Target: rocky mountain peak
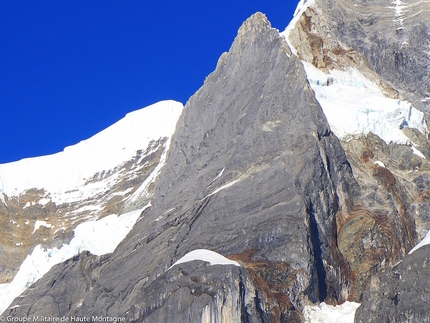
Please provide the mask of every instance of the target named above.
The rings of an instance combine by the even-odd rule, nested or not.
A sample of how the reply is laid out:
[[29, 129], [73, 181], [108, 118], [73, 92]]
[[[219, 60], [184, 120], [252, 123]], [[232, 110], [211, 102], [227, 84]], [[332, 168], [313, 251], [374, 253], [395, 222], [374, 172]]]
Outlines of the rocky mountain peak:
[[[428, 65], [429, 59], [410, 44], [425, 46], [427, 40], [426, 21], [412, 22], [411, 8], [419, 8], [419, 2], [370, 2], [316, 0], [301, 1], [290, 25], [281, 33], [272, 27], [263, 13], [256, 13], [243, 23], [229, 51], [223, 54], [202, 87], [189, 99], [177, 123], [174, 134], [147, 148], [148, 152], [157, 151], [151, 171], [139, 186], [127, 182], [120, 187], [133, 186], [127, 200], [120, 200], [121, 209], [146, 205], [130, 232], [112, 253], [98, 256], [84, 252], [54, 267], [13, 302], [4, 314], [13, 316], [46, 315], [72, 317], [93, 316], [118, 317], [137, 322], [260, 322], [307, 322], [316, 310], [345, 303], [351, 323], [358, 304], [348, 301], [363, 302], [357, 313], [357, 322], [412, 317], [411, 322], [428, 316], [424, 300], [415, 310], [410, 297], [426, 298], [425, 293], [418, 289], [419, 268], [428, 265], [427, 246], [407, 254], [428, 231], [430, 223], [429, 163], [430, 145], [424, 114], [426, 86], [413, 87], [417, 77], [427, 78], [426, 70], [415, 76], [404, 64], [413, 64], [412, 71]], [[88, 179], [90, 184], [110, 176], [103, 173]], [[145, 166], [149, 160], [142, 154], [135, 158]], [[25, 201], [44, 192], [32, 191]], [[409, 44], [393, 43], [394, 36]]]
[[[288, 49], [288, 45], [262, 14], [256, 14], [244, 23], [229, 52], [225, 54], [214, 72], [208, 76], [202, 88], [190, 98], [178, 122], [166, 161], [155, 183], [156, 188], [151, 207], [145, 210], [131, 232], [114, 253], [103, 260], [89, 259], [92, 268], [101, 274], [92, 288], [67, 294], [62, 283], [49, 289], [49, 297], [56, 299], [63, 294], [71, 305], [82, 299], [80, 307], [59, 308], [59, 315], [98, 313], [101, 308], [109, 308], [109, 315], [124, 315], [134, 320], [160, 322], [168, 315], [175, 321], [197, 321], [204, 315], [222, 317], [233, 312], [236, 323], [248, 316], [263, 317], [276, 322], [285, 316], [294, 321], [301, 320], [301, 311], [305, 305], [320, 301], [341, 302], [349, 297], [349, 269], [335, 242], [337, 215], [352, 197], [352, 189], [355, 185], [351, 170], [338, 139], [334, 136], [307, 80], [303, 65]], [[237, 261], [242, 266], [207, 266], [198, 261], [172, 266], [176, 261], [195, 249], [207, 249]], [[76, 280], [81, 274], [74, 261], [57, 268], [37, 283], [37, 287], [26, 292], [26, 299], [39, 298], [58, 272], [68, 272], [63, 281]], [[14, 305], [14, 312], [40, 313], [47, 308], [19, 302]], [[223, 292], [208, 285], [206, 281], [229, 282]], [[200, 304], [192, 309], [182, 304], [183, 291], [188, 303]], [[129, 268], [126, 277], [119, 268]], [[195, 281], [196, 287], [188, 285], [189, 280]], [[223, 299], [234, 300], [223, 305]], [[173, 312], [167, 315], [167, 308], [172, 308]], [[166, 285], [166, 281], [176, 282]]]
[[[238, 31], [237, 37], [237, 41], [241, 42], [245, 42], [252, 43], [257, 40], [259, 34], [264, 33], [269, 33], [270, 29], [271, 29], [271, 25], [266, 16], [262, 12], [257, 12], [247, 19], [241, 26]], [[274, 37], [276, 33], [274, 31], [271, 36]]]

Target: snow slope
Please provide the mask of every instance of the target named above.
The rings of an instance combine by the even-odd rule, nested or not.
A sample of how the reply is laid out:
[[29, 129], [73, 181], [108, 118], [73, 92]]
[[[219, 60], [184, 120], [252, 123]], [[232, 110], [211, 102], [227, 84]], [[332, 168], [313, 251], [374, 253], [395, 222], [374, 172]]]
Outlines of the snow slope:
[[91, 221], [85, 222], [77, 226], [74, 231], [74, 237], [68, 245], [64, 244], [62, 248], [44, 249], [39, 245], [35, 247], [31, 255], [28, 255], [21, 266], [13, 281], [8, 284], [0, 284], [0, 313], [6, 310], [13, 300], [49, 271], [53, 266], [73, 257], [85, 250], [89, 251], [95, 255], [101, 255], [113, 252], [116, 247], [125, 237], [134, 225], [142, 211], [151, 205], [149, 204], [143, 208], [118, 216], [114, 214], [103, 218], [97, 221]]
[[173, 101], [162, 101], [145, 108], [129, 113], [121, 120], [90, 138], [72, 146], [67, 147], [61, 152], [51, 155], [25, 159], [15, 162], [0, 165], [0, 196], [3, 200], [3, 193], [9, 196], [16, 196], [28, 189], [35, 188], [44, 188], [49, 194], [52, 201], [57, 203], [77, 201], [97, 190], [101, 190], [105, 187], [105, 183], [94, 183], [84, 188], [85, 181], [98, 172], [111, 170], [135, 156], [137, 151], [142, 149], [146, 150], [150, 142], [165, 137], [170, 137], [173, 133], [178, 119], [182, 111], [183, 107], [181, 103]]
[[388, 98], [384, 95], [377, 85], [366, 77], [356, 69], [350, 67], [344, 71], [332, 70], [328, 73], [323, 72], [307, 62], [303, 62], [308, 80], [326, 116], [332, 130], [340, 139], [347, 140], [355, 136], [372, 132], [388, 143], [392, 142], [401, 144], [405, 144], [410, 141], [403, 133], [401, 129], [404, 126], [415, 128], [424, 134], [428, 134], [424, 118], [424, 114], [405, 101]]

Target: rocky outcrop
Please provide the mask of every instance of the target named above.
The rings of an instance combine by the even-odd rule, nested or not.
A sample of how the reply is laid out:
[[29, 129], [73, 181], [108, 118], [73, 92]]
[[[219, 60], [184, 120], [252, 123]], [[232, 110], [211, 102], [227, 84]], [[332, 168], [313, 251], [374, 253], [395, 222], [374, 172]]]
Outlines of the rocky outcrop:
[[361, 306], [356, 310], [355, 323], [368, 322], [430, 322], [429, 310], [430, 296], [430, 282], [427, 278], [430, 274], [430, 246], [427, 245], [420, 248], [408, 255], [398, 264], [389, 268], [384, 272], [379, 275], [375, 275], [372, 279], [369, 287], [365, 294], [364, 300]]
[[[243, 23], [229, 52], [222, 55], [214, 72], [208, 76], [203, 86], [188, 102], [177, 126], [165, 165], [156, 181], [156, 189], [151, 208], [145, 211], [128, 236], [112, 255], [92, 261], [86, 268], [94, 268], [85, 276], [96, 277], [91, 288], [83, 288], [66, 307], [60, 307], [58, 315], [95, 315], [126, 316], [134, 320], [146, 322], [163, 321], [167, 316], [177, 318], [177, 322], [192, 322], [195, 317], [210, 322], [224, 322], [220, 318], [228, 312], [233, 322], [301, 322], [303, 305], [326, 300], [331, 303], [342, 302], [350, 296], [350, 269], [337, 246], [337, 214], [350, 212], [357, 186], [339, 140], [332, 134], [323, 113], [308, 84], [302, 64], [290, 51], [285, 41], [259, 12]], [[60, 282], [52, 283], [63, 265], [58, 266], [27, 291], [24, 303], [18, 298], [12, 306], [14, 315], [27, 312], [44, 313], [49, 306], [66, 296], [64, 287], [82, 275], [76, 259], [69, 264]], [[210, 249], [241, 263], [241, 268], [210, 266], [197, 262], [169, 269], [174, 262], [188, 252], [200, 248]], [[30, 302], [49, 290], [50, 301], [36, 307]], [[76, 299], [82, 299], [78, 307]]]
[[[428, 98], [430, 94], [428, 86], [430, 75], [428, 69], [429, 56], [428, 51], [430, 39], [429, 30], [430, 20], [428, 15], [429, 5], [427, 1], [410, 0], [406, 1], [347, 1], [319, 0], [313, 6], [317, 8], [319, 17], [327, 17], [330, 26], [329, 35], [334, 35], [343, 44], [359, 53], [368, 63], [371, 69], [379, 75], [396, 89], [409, 101], [416, 107], [428, 112]], [[318, 46], [323, 50], [327, 41]]]
[[427, 213], [422, 211], [425, 207], [426, 201], [420, 201], [416, 198], [419, 194], [419, 187], [414, 183], [428, 172], [429, 164], [427, 160], [415, 154], [409, 146], [393, 144], [388, 145], [378, 137], [371, 134], [342, 143], [352, 167], [355, 176], [360, 186], [360, 197], [356, 199], [360, 204], [355, 207], [354, 211], [345, 218], [344, 224], [340, 227], [338, 239], [341, 252], [348, 260], [357, 277], [355, 300], [361, 302], [363, 291], [368, 285], [372, 276], [379, 271], [400, 261], [418, 241], [417, 230], [421, 239], [425, 234], [429, 225]]

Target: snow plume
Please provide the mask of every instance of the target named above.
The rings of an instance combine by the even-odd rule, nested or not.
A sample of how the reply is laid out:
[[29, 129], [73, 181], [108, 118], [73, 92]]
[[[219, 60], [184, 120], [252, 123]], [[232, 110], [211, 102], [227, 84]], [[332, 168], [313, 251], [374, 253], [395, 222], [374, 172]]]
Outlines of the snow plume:
[[340, 139], [347, 140], [359, 135], [371, 132], [378, 136], [387, 143], [392, 142], [402, 144], [411, 142], [401, 131], [404, 126], [415, 128], [426, 136], [427, 130], [423, 114], [406, 101], [387, 98], [375, 83], [364, 76], [361, 72], [354, 68], [349, 68], [344, 71], [332, 70], [328, 74], [316, 68], [311, 63], [303, 62], [308, 80], [326, 116], [332, 130]]
[[132, 228], [143, 210], [150, 206], [148, 203], [144, 208], [118, 216], [114, 214], [103, 218], [97, 221], [91, 221], [85, 222], [77, 226], [74, 231], [74, 236], [69, 245], [64, 244], [62, 248], [44, 249], [39, 245], [35, 247], [31, 255], [28, 255], [21, 265], [17, 274], [12, 282], [7, 284], [0, 284], [0, 313], [4, 312], [16, 297], [18, 296], [49, 271], [55, 265], [63, 262], [77, 255], [86, 250], [95, 255], [101, 255], [113, 252], [118, 245], [125, 237]]

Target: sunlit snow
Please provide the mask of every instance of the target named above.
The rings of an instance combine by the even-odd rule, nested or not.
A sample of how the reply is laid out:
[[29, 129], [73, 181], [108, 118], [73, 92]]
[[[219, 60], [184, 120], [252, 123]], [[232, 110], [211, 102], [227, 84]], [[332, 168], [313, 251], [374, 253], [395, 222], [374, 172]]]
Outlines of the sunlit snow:
[[114, 214], [103, 218], [97, 221], [91, 221], [85, 222], [77, 226], [74, 231], [74, 237], [67, 246], [65, 243], [62, 248], [44, 249], [39, 245], [35, 247], [31, 255], [28, 255], [20, 267], [18, 272], [12, 282], [8, 284], [0, 284], [0, 313], [7, 309], [13, 300], [50, 270], [53, 266], [73, 257], [86, 250], [90, 251], [93, 255], [101, 255], [113, 252], [116, 247], [125, 237], [134, 225], [142, 211], [151, 205], [147, 204], [144, 208], [118, 216]]
[[51, 228], [52, 226], [51, 224], [46, 222], [47, 221], [36, 220], [34, 228], [33, 233], [38, 230], [41, 226], [43, 226], [47, 228]]
[[[16, 196], [26, 190], [33, 188], [42, 188], [46, 190], [53, 202], [60, 203], [81, 200], [87, 196], [92, 196], [94, 192], [103, 190], [109, 183], [99, 182], [84, 185], [87, 180], [99, 172], [111, 170], [136, 155], [136, 151], [147, 148], [152, 140], [157, 140], [164, 137], [170, 137], [173, 133], [178, 119], [182, 111], [183, 107], [181, 103], [173, 101], [162, 101], [145, 108], [129, 113], [121, 120], [90, 138], [72, 146], [67, 147], [61, 152], [51, 155], [25, 159], [15, 162], [0, 165], [0, 197], [3, 201], [3, 193], [9, 196]], [[46, 200], [41, 200], [40, 203], [46, 203]]]
[[359, 303], [351, 302], [346, 302], [340, 305], [336, 306], [327, 305], [327, 304], [323, 302], [318, 305], [312, 306], [305, 306], [303, 313], [305, 319], [305, 323], [329, 323], [327, 322], [336, 323], [353, 323], [354, 319], [355, 311], [360, 305]]
[[378, 160], [376, 161], [373, 162], [373, 163], [381, 167], [385, 168], [386, 167], [384, 163]]
[[223, 256], [216, 252], [210, 250], [204, 249], [197, 249], [188, 253], [174, 263], [170, 268], [176, 265], [183, 263], [192, 261], [197, 260], [208, 262], [212, 265], [229, 265], [240, 266], [240, 264]]
[[235, 184], [241, 180], [238, 179], [236, 180], [235, 180], [224, 185], [215, 190], [211, 193], [204, 197], [203, 200], [229, 187], [234, 185]]
[[403, 133], [401, 129], [405, 126], [415, 128], [424, 134], [428, 134], [423, 114], [406, 101], [388, 98], [384, 95], [376, 84], [367, 78], [356, 69], [350, 68], [344, 71], [333, 70], [328, 74], [316, 68], [309, 63], [303, 61], [308, 80], [326, 116], [332, 130], [340, 139], [348, 140], [356, 135], [365, 134], [372, 132], [388, 143], [392, 142], [404, 144], [411, 142]]
[[416, 250], [426, 245], [430, 244], [430, 230], [426, 235], [414, 248], [409, 251], [409, 254], [413, 253]]

